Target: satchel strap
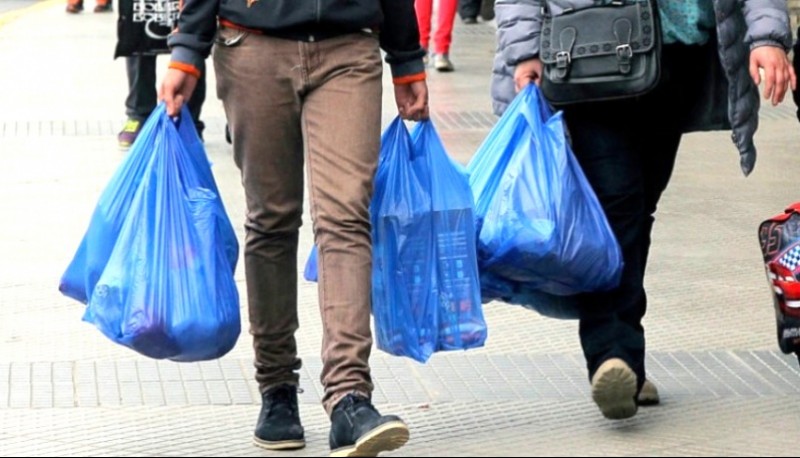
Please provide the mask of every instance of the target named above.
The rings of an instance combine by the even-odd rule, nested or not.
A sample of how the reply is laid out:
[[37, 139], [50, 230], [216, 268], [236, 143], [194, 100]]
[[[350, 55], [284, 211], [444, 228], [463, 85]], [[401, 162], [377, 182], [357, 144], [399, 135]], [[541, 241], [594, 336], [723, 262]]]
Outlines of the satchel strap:
[[625, 18], [620, 18], [615, 21], [613, 25], [613, 32], [617, 39], [618, 44], [616, 47], [616, 53], [619, 67], [621, 74], [629, 74], [631, 71], [631, 60], [633, 56], [633, 50], [631, 46], [631, 40], [633, 31], [633, 27], [630, 21]]
[[555, 76], [559, 79], [565, 79], [568, 75], [571, 62], [571, 53], [577, 37], [577, 31], [575, 28], [569, 27], [564, 29], [563, 29], [559, 35], [560, 47], [561, 51], [557, 52], [556, 57], [556, 69]]

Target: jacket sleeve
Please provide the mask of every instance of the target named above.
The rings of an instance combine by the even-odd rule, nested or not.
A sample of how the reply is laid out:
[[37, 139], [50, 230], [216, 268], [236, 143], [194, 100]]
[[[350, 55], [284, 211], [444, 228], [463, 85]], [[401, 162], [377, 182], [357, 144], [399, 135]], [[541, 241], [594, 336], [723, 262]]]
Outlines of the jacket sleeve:
[[380, 42], [382, 49], [387, 53], [386, 62], [390, 63], [394, 84], [402, 84], [425, 79], [425, 69], [422, 57], [426, 54], [420, 44], [418, 26], [414, 4], [414, 0], [380, 0], [384, 16], [384, 20], [380, 32]]
[[198, 75], [204, 61], [210, 54], [217, 28], [217, 16], [219, 9], [219, 0], [184, 0], [181, 12], [179, 16], [177, 28], [168, 39], [168, 44], [171, 50], [171, 60], [170, 67], [192, 72], [190, 69], [194, 69]]
[[788, 9], [786, 0], [744, 0], [742, 4], [743, 12], [747, 26], [747, 32], [745, 36], [745, 42], [751, 49], [766, 45], [780, 47], [787, 51], [792, 48], [792, 37]]
[[510, 66], [516, 66], [519, 62], [533, 58], [538, 56], [540, 47], [540, 37], [541, 33], [543, 0], [496, 0], [495, 8], [497, 27], [497, 48], [503, 61]]
[[541, 33], [543, 0], [496, 0], [495, 7], [497, 30], [497, 46], [493, 66], [491, 86], [491, 91], [493, 112], [500, 117], [516, 95], [515, 85], [513, 76], [515, 68], [518, 63], [538, 56], [540, 47], [539, 43]]

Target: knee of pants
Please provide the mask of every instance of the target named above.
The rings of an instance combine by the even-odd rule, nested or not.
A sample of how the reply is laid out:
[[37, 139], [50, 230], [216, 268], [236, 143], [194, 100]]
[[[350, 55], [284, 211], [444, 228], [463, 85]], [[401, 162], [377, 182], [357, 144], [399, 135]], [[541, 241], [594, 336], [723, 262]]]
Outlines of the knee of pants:
[[249, 236], [258, 235], [268, 238], [280, 238], [292, 235], [297, 233], [302, 224], [302, 209], [297, 209], [287, 212], [280, 212], [265, 210], [248, 213], [247, 220], [245, 225]]
[[333, 241], [343, 242], [349, 245], [359, 245], [370, 241], [371, 233], [371, 226], [368, 213], [358, 217], [335, 219], [327, 217], [317, 217], [315, 221], [314, 228], [316, 240], [319, 245], [325, 245]]

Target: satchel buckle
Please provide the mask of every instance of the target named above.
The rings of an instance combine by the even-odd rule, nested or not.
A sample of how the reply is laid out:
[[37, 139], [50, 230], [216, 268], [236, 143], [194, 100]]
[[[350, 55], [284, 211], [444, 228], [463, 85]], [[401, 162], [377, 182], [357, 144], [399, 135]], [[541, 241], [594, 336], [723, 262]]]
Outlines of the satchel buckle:
[[616, 47], [616, 53], [618, 61], [620, 72], [624, 74], [627, 74], [631, 72], [631, 60], [633, 56], [633, 52], [632, 47], [628, 44], [624, 44]]
[[557, 80], [566, 80], [567, 76], [568, 76], [571, 62], [571, 55], [569, 51], [560, 51], [555, 54], [556, 64], [555, 69], [553, 73], [553, 78]]
[[564, 69], [568, 68], [571, 63], [571, 55], [569, 51], [560, 51], [555, 55], [556, 59], [556, 67], [560, 69]]

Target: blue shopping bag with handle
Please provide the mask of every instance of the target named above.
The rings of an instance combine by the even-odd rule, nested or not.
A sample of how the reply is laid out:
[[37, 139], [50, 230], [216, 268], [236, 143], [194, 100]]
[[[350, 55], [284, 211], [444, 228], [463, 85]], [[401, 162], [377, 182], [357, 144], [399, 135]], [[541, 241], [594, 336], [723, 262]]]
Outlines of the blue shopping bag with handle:
[[475, 196], [478, 231], [478, 253], [484, 301], [496, 299], [528, 306], [548, 315], [563, 318], [577, 318], [577, 305], [568, 298], [581, 293], [613, 289], [620, 281], [623, 264], [621, 251], [598, 200], [580, 167], [566, 139], [562, 113], [554, 113], [535, 85], [530, 85], [519, 93], [477, 152], [468, 166], [471, 187]]
[[436, 288], [437, 292], [439, 326], [437, 351], [462, 350], [484, 346], [487, 336], [487, 329], [482, 309], [479, 277], [477, 263], [474, 203], [465, 169], [449, 157], [433, 124], [429, 119], [418, 123], [412, 133], [412, 140], [415, 151], [414, 169], [425, 187], [430, 190], [432, 217], [431, 235], [434, 239]]
[[414, 171], [415, 152], [407, 129], [401, 118], [397, 117], [382, 135], [381, 155], [375, 180], [375, 193], [371, 205], [373, 241], [372, 305], [378, 348], [392, 355], [409, 357], [421, 362], [426, 362], [436, 349], [438, 336], [438, 316], [435, 271], [435, 249], [432, 234], [431, 194]]
[[[81, 302], [87, 303], [96, 283], [108, 260], [119, 235], [123, 221], [129, 211], [132, 200], [154, 153], [158, 123], [165, 114], [165, 107], [162, 103], [145, 122], [137, 138], [101, 195], [92, 216], [86, 232], [80, 243], [76, 253], [63, 274], [59, 284], [59, 290], [65, 295]], [[194, 164], [202, 184], [217, 195], [216, 202], [224, 209], [202, 142], [193, 123], [188, 109], [185, 105], [179, 118], [186, 121], [178, 122], [178, 133], [184, 145], [190, 153], [189, 157]], [[232, 228], [223, 232], [223, 241], [227, 257], [234, 270], [238, 259], [239, 248], [235, 233]]]
[[158, 116], [151, 116], [144, 124], [134, 144], [116, 171], [100, 197], [92, 216], [89, 226], [73, 258], [61, 278], [59, 289], [65, 295], [86, 304], [90, 295], [109, 258], [117, 239], [124, 219], [128, 212], [133, 198], [152, 157], [153, 150], [149, 147], [155, 140]]
[[[239, 299], [233, 275], [238, 253], [235, 235], [220, 199], [206, 155], [196, 137], [188, 112], [184, 111], [178, 124], [167, 116], [162, 104], [146, 122], [149, 135], [137, 138], [130, 152], [144, 158], [142, 168], [132, 168], [123, 163], [99, 204], [82, 246], [94, 246], [94, 237], [102, 237], [104, 251], [97, 250], [94, 257], [85, 257], [82, 267], [95, 269], [97, 278], [86, 284], [87, 306], [83, 319], [93, 324], [111, 340], [152, 358], [180, 361], [201, 361], [220, 357], [232, 349], [240, 333]], [[107, 213], [102, 205], [104, 198], [118, 205], [115, 213]], [[128, 186], [118, 186], [118, 180], [133, 183]], [[70, 267], [81, 271], [74, 260]], [[88, 278], [85, 271], [76, 277]], [[118, 219], [108, 219], [109, 214]]]
[[[375, 192], [371, 207], [373, 234], [373, 308], [378, 348], [396, 356], [406, 356], [424, 363], [436, 351], [463, 350], [484, 346], [487, 336], [487, 329], [482, 310], [477, 262], [473, 200], [465, 170], [449, 158], [432, 123], [428, 121], [419, 122], [410, 137], [402, 120], [398, 117], [384, 132], [375, 182]], [[318, 250], [314, 246], [304, 269], [304, 277], [310, 281], [317, 281]]]

